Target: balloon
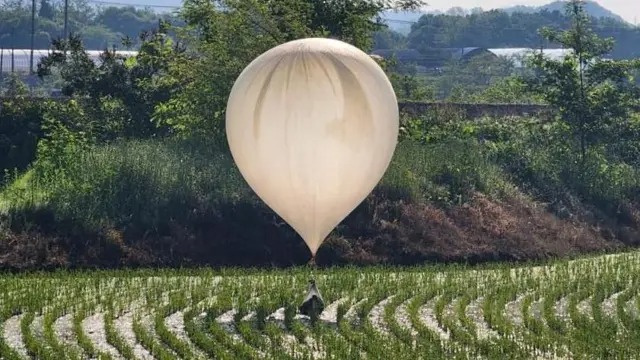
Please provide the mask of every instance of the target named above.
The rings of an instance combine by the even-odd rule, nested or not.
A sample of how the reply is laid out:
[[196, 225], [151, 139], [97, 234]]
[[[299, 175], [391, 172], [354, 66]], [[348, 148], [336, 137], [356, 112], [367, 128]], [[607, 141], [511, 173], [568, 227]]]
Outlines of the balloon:
[[399, 127], [399, 113], [397, 100], [391, 84], [381, 68], [370, 56], [353, 46], [337, 40], [320, 38], [307, 38], [282, 44], [267, 51], [251, 62], [235, 81], [227, 103], [226, 120], [227, 138], [233, 158], [242, 175], [257, 195], [301, 236], [314, 256], [327, 235], [366, 198], [380, 180], [389, 165], [396, 146]]

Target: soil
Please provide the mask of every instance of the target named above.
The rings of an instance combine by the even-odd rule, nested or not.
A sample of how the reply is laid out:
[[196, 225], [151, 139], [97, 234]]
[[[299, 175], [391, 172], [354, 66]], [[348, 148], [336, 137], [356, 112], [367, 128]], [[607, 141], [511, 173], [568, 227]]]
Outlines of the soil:
[[[316, 257], [317, 266], [352, 265], [363, 266], [375, 264], [410, 265], [438, 262], [480, 263], [500, 261], [521, 262], [623, 250], [640, 245], [640, 211], [628, 211], [623, 221], [584, 207], [558, 216], [545, 206], [523, 196], [506, 200], [494, 200], [477, 193], [466, 203], [448, 207], [425, 203], [414, 203], [371, 196], [345, 219], [322, 245]], [[0, 241], [0, 268], [10, 270], [72, 268], [100, 268], [177, 266], [186, 267], [225, 267], [230, 266], [253, 267], [285, 267], [306, 265], [311, 254], [299, 236], [267, 208], [248, 204], [235, 204], [214, 215], [197, 218], [190, 224], [169, 223], [161, 230], [137, 229], [133, 225], [124, 229], [108, 228], [93, 230], [82, 229], [69, 221], [53, 220], [53, 216], [38, 216], [41, 222], [27, 228], [4, 230]]]

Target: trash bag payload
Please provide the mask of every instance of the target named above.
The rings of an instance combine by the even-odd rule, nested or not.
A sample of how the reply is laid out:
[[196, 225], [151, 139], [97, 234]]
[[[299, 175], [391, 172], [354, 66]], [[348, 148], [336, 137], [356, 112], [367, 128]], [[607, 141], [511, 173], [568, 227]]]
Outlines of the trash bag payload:
[[299, 309], [299, 313], [312, 317], [316, 317], [320, 315], [324, 309], [324, 301], [316, 285], [315, 280], [311, 279], [309, 282], [309, 286], [306, 297], [303, 302]]

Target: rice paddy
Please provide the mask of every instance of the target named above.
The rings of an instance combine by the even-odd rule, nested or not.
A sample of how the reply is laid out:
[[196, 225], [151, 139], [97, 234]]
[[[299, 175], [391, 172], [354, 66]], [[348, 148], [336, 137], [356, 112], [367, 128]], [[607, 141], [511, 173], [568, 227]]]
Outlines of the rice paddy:
[[[0, 358], [5, 360], [26, 359], [432, 359], [640, 359], [640, 252], [550, 263], [542, 266], [494, 266], [478, 268], [458, 266], [431, 266], [407, 268], [340, 268], [321, 270], [302, 268], [286, 270], [177, 270], [93, 271], [6, 275], [0, 277]], [[305, 295], [308, 280], [314, 277], [324, 298], [325, 309], [316, 320], [297, 313], [297, 309]]]

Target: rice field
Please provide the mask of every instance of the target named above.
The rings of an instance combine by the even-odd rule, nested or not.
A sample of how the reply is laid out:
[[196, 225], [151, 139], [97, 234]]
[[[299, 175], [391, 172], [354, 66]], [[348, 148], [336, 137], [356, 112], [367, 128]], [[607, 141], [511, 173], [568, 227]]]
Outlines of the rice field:
[[[322, 270], [306, 268], [266, 271], [233, 269], [217, 271], [207, 270], [170, 270], [70, 272], [6, 275], [0, 277], [0, 358], [5, 360], [26, 359], [439, 359], [640, 359], [640, 252], [550, 263], [543, 266], [495, 266], [479, 268], [456, 266], [438, 266], [411, 268], [341, 268]], [[296, 313], [304, 297], [308, 280], [315, 277], [325, 301], [325, 308], [317, 320]]]

